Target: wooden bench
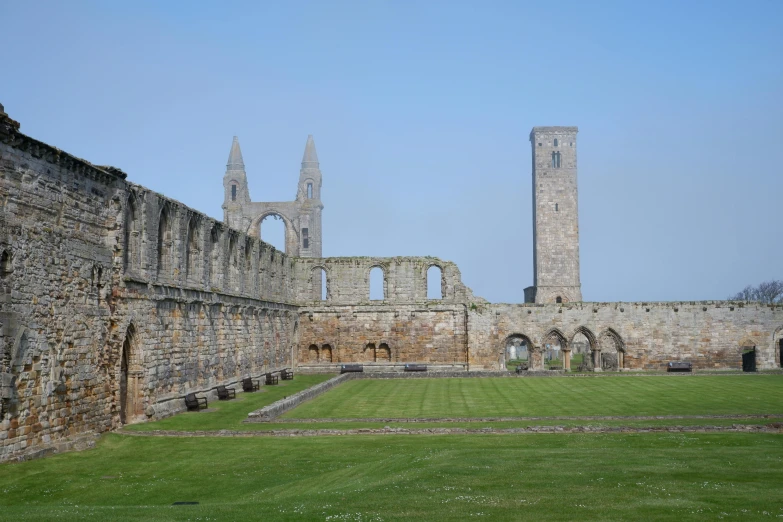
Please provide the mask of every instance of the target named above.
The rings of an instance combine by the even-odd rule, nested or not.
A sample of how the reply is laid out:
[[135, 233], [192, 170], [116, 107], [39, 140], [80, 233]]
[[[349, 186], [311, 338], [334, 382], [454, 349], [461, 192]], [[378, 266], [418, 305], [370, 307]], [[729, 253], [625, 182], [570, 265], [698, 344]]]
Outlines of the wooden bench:
[[244, 392], [249, 392], [258, 391], [260, 388], [260, 382], [249, 377], [242, 379], [242, 386]]
[[278, 376], [273, 373], [270, 372], [265, 374], [265, 385], [277, 385], [279, 381], [278, 380]]
[[427, 370], [427, 365], [425, 364], [405, 364], [404, 369], [404, 371], [409, 372], [426, 372]]
[[359, 364], [342, 364], [341, 367], [340, 373], [363, 372], [363, 365]]
[[196, 410], [205, 409], [208, 407], [207, 399], [204, 397], [198, 397], [195, 393], [191, 393], [186, 395], [185, 399], [185, 403], [188, 411], [192, 410]]
[[236, 392], [234, 389], [228, 388], [222, 385], [216, 387], [219, 400], [227, 400], [236, 398]]
[[667, 364], [667, 372], [692, 372], [692, 363], [685, 361], [672, 361]]
[[291, 370], [286, 368], [281, 370], [280, 375], [282, 380], [293, 380], [294, 376], [294, 372]]
[[520, 375], [523, 371], [527, 371], [528, 369], [528, 365], [526, 364], [521, 364], [516, 368], [515, 372]]

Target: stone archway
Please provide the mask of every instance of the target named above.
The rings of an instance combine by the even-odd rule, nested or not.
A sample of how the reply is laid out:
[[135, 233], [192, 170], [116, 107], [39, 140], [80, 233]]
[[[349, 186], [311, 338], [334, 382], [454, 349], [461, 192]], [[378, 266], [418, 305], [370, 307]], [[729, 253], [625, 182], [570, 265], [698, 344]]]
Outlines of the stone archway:
[[515, 333], [506, 337], [499, 351], [499, 367], [501, 371], [509, 369], [508, 364], [515, 364], [519, 366], [529, 367], [530, 361], [530, 356], [534, 346], [532, 340], [524, 334]]
[[130, 324], [127, 329], [120, 356], [120, 365], [118, 379], [119, 388], [118, 407], [120, 424], [131, 424], [143, 414], [142, 403], [142, 380], [143, 372], [141, 368], [139, 355], [137, 347], [136, 331], [134, 325]]
[[550, 360], [554, 354], [559, 353], [563, 358], [563, 368], [566, 369], [566, 360], [570, 361], [570, 344], [564, 334], [558, 328], [553, 328], [543, 337], [539, 350], [531, 352], [531, 369], [540, 370], [545, 370], [545, 361], [549, 356]]
[[263, 240], [261, 233], [261, 224], [264, 219], [271, 216], [275, 216], [283, 221], [285, 229], [285, 253], [291, 256], [299, 256], [299, 235], [296, 227], [290, 217], [278, 209], [270, 209], [260, 213], [252, 219], [246, 231], [249, 236], [256, 237]]

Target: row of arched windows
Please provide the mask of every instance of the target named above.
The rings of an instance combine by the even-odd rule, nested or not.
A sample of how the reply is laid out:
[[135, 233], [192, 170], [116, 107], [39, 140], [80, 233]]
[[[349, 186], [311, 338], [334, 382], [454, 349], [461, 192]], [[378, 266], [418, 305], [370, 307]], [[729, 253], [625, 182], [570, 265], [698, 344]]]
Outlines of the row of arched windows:
[[[384, 300], [388, 298], [387, 284], [384, 269], [379, 266], [375, 266], [370, 270], [369, 277], [369, 285], [368, 296], [369, 300]], [[426, 273], [427, 295], [427, 299], [435, 300], [443, 299], [443, 272], [440, 266], [433, 265], [428, 268]], [[317, 267], [312, 270], [311, 281], [313, 300], [326, 300], [330, 298], [327, 270], [321, 267]]]

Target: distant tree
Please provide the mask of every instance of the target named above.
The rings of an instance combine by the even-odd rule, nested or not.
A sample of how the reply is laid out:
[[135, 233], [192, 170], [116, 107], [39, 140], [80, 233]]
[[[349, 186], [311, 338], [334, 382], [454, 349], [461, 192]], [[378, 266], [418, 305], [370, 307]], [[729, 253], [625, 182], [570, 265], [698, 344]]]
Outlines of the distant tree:
[[729, 297], [730, 300], [750, 302], [756, 301], [768, 304], [777, 303], [783, 303], [783, 281], [777, 280], [763, 282], [756, 287], [748, 286], [738, 293]]

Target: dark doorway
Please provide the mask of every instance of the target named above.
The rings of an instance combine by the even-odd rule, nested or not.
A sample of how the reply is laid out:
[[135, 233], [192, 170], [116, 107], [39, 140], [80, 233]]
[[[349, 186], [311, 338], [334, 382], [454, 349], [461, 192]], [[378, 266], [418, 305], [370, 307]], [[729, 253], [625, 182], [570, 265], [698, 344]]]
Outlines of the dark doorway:
[[121, 368], [119, 385], [120, 397], [120, 420], [122, 424], [127, 424], [128, 398], [128, 353], [130, 349], [129, 340], [127, 337], [123, 344], [121, 363]]
[[743, 347], [742, 360], [742, 367], [744, 372], [756, 372], [756, 356], [755, 347]]

